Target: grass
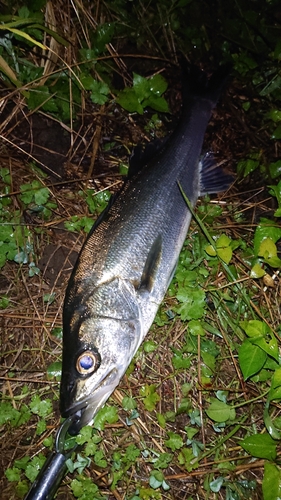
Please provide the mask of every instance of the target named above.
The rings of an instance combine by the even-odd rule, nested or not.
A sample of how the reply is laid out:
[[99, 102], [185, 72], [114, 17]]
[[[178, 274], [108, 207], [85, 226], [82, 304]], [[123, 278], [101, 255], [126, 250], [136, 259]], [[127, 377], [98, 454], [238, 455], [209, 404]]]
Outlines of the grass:
[[[60, 419], [58, 407], [61, 352], [61, 312], [67, 280], [86, 233], [107, 202], [109, 194], [121, 186], [130, 150], [141, 138], [162, 137], [175, 124], [168, 108], [179, 111], [180, 71], [166, 62], [177, 59], [177, 50], [184, 50], [192, 61], [233, 60], [235, 75], [209, 126], [205, 143], [240, 174], [229, 192], [220, 197], [200, 200], [173, 280], [150, 331], [116, 391], [98, 415], [92, 428], [86, 427], [76, 439], [81, 448], [68, 461], [69, 472], [58, 491], [57, 499], [222, 499], [253, 499], [278, 500], [281, 481], [279, 462], [281, 377], [279, 352], [280, 330], [280, 223], [281, 193], [279, 157], [280, 111], [279, 71], [275, 68], [280, 57], [277, 21], [271, 34], [268, 21], [274, 6], [260, 7], [260, 20], [253, 20], [252, 7], [235, 10], [228, 24], [221, 19], [219, 30], [208, 7], [200, 9], [197, 2], [169, 4], [169, 16], [166, 4], [127, 3], [121, 2], [95, 4], [94, 12], [75, 2], [64, 6], [34, 2], [14, 8], [13, 17], [4, 20], [0, 65], [4, 116], [0, 129], [2, 154], [0, 162], [1, 216], [0, 266], [1, 368], [2, 396], [0, 412], [1, 434], [2, 499], [23, 498], [53, 446]], [[244, 28], [237, 34], [235, 21], [242, 16]], [[192, 15], [192, 23], [184, 23], [188, 15]], [[16, 27], [22, 34], [10, 31]]]

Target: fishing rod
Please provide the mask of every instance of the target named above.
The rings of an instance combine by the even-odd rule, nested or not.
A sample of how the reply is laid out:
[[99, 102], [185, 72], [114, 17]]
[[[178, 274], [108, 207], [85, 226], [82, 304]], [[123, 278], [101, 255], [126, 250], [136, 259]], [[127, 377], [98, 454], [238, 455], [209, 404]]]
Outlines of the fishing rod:
[[72, 425], [76, 417], [72, 415], [63, 422], [57, 431], [54, 450], [52, 452], [48, 457], [27, 495], [24, 500], [52, 500], [63, 478], [67, 471], [67, 467], [66, 463], [72, 453], [78, 446], [77, 444], [70, 449], [65, 450], [66, 435], [70, 426]]

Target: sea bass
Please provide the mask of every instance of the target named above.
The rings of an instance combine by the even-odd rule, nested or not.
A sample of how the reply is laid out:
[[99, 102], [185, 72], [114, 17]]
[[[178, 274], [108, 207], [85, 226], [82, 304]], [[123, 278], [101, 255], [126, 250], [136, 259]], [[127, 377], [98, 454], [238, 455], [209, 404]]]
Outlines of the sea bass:
[[200, 156], [205, 131], [213, 109], [225, 83], [229, 68], [221, 66], [208, 81], [205, 73], [196, 68], [190, 69], [186, 84], [183, 89], [183, 105], [182, 114], [176, 129], [158, 150], [157, 155], [137, 170], [125, 184], [123, 189], [94, 224], [83, 246], [71, 276], [66, 293], [63, 312], [63, 354], [60, 396], [60, 409], [63, 417], [74, 416], [74, 421], [68, 432], [77, 434], [83, 426], [92, 422], [96, 413], [104, 404], [120, 381], [150, 327], [171, 280], [191, 221], [191, 214], [182, 194], [183, 190], [193, 207], [201, 194], [224, 191], [230, 185], [230, 177], [219, 168], [215, 168], [210, 159], [200, 162]]

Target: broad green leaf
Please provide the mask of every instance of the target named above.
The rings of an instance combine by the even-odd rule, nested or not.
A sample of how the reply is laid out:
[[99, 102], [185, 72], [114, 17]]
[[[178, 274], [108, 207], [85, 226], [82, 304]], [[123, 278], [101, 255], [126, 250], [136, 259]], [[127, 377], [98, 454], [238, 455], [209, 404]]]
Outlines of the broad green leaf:
[[216, 247], [219, 248], [224, 248], [230, 245], [231, 244], [231, 240], [227, 235], [223, 234], [216, 240]]
[[122, 401], [122, 407], [127, 411], [129, 411], [135, 409], [137, 406], [137, 404], [134, 398], [129, 397], [125, 396]]
[[110, 92], [110, 90], [107, 84], [103, 82], [101, 82], [95, 81], [92, 90], [90, 97], [92, 102], [96, 104], [102, 105], [106, 103], [108, 101], [108, 97], [107, 97]]
[[8, 481], [13, 482], [17, 482], [20, 480], [21, 474], [21, 470], [16, 467], [11, 467], [13, 468], [9, 468], [5, 471], [5, 475], [8, 480]]
[[145, 406], [146, 410], [151, 411], [155, 409], [157, 403], [160, 399], [160, 397], [157, 393], [156, 391], [156, 387], [154, 384], [148, 385], [147, 384], [141, 388], [140, 391], [140, 396], [144, 397], [143, 401]]
[[258, 256], [259, 251], [261, 243], [266, 238], [270, 238], [275, 244], [281, 237], [281, 228], [277, 224], [275, 225], [273, 221], [268, 219], [262, 218], [260, 222], [260, 223], [256, 229], [254, 236], [254, 250], [255, 256]]
[[281, 496], [281, 472], [279, 467], [272, 463], [265, 462], [264, 469], [264, 473], [262, 485], [263, 500], [280, 500]]
[[281, 367], [277, 369], [276, 369], [274, 373], [272, 378], [271, 383], [270, 391], [268, 397], [269, 401], [281, 399]]
[[43, 87], [38, 87], [34, 89], [30, 89], [29, 94], [28, 103], [28, 107], [33, 110], [41, 108], [48, 112], [53, 113], [58, 112], [58, 106], [54, 95], [50, 94], [50, 89], [45, 86], [41, 86]]
[[61, 361], [57, 361], [50, 364], [47, 368], [47, 375], [48, 379], [53, 379], [60, 380], [61, 378], [62, 367], [62, 363]]
[[168, 86], [167, 82], [163, 76], [159, 74], [155, 74], [157, 75], [153, 75], [149, 80], [148, 79], [150, 91], [160, 96], [161, 95], [166, 91]]
[[274, 420], [269, 413], [269, 405], [270, 403], [268, 399], [264, 408], [263, 417], [264, 423], [267, 430], [269, 434], [274, 440], [279, 440], [280, 442], [281, 436], [281, 435], [278, 429], [276, 428]]
[[47, 201], [50, 195], [50, 193], [48, 189], [46, 188], [42, 188], [40, 189], [34, 193], [34, 200], [37, 205], [44, 205]]
[[275, 91], [275, 90], [280, 89], [281, 83], [281, 77], [279, 74], [275, 74], [262, 90], [260, 91], [260, 95], [263, 96], [269, 95], [270, 94]]
[[239, 175], [243, 174], [243, 177], [245, 177], [256, 170], [259, 167], [260, 163], [259, 159], [247, 158], [249, 159], [244, 160], [240, 160], [237, 165], [237, 171]]
[[20, 469], [25, 470], [27, 465], [30, 460], [31, 459], [27, 456], [24, 457], [20, 459], [16, 459], [14, 462], [14, 466]]
[[154, 352], [157, 348], [158, 347], [157, 344], [153, 341], [149, 340], [143, 343], [144, 352], [145, 351], [147, 353]]
[[262, 369], [267, 357], [266, 353], [259, 346], [253, 345], [249, 340], [245, 340], [238, 350], [239, 362], [243, 375], [244, 379], [246, 380], [250, 377], [254, 375]]
[[78, 435], [75, 437], [76, 443], [81, 445], [88, 441], [92, 438], [93, 428], [90, 426], [84, 426], [80, 431]]
[[261, 242], [260, 247], [258, 252], [258, 256], [263, 257], [266, 263], [267, 263], [273, 267], [280, 267], [281, 265], [281, 260], [277, 256], [277, 249], [276, 245], [272, 240], [271, 238], [266, 238]]
[[134, 89], [132, 88], [126, 88], [121, 92], [119, 93], [116, 102], [120, 105], [126, 110], [130, 112], [136, 112], [140, 114], [143, 114], [144, 110]]
[[176, 311], [180, 316], [183, 321], [195, 319], [199, 319], [203, 316], [205, 308], [205, 294], [204, 290], [193, 288], [189, 286], [183, 288], [181, 287], [175, 297], [182, 303], [176, 306]]
[[34, 482], [46, 460], [46, 457], [41, 453], [38, 454], [40, 455], [35, 456], [26, 467], [25, 472], [26, 477], [32, 482]]
[[188, 439], [191, 441], [195, 435], [199, 432], [199, 429], [192, 427], [185, 427], [185, 429]]
[[173, 349], [174, 353], [174, 355], [172, 359], [172, 363], [175, 369], [185, 369], [189, 368], [191, 363], [190, 359], [187, 355], [187, 354], [179, 350]]
[[162, 483], [164, 479], [164, 476], [162, 472], [157, 470], [153, 470], [150, 475], [149, 480], [149, 485], [154, 489], [156, 489], [161, 486]]
[[37, 435], [41, 435], [44, 431], [45, 433], [46, 427], [46, 421], [42, 419], [38, 421], [36, 429], [36, 433]]
[[183, 441], [182, 437], [179, 434], [169, 431], [167, 433], [169, 439], [165, 441], [165, 445], [173, 451], [175, 451], [183, 447]]
[[265, 336], [268, 332], [269, 330], [266, 324], [266, 323], [263, 322], [259, 320], [250, 320], [248, 321], [242, 321], [241, 320], [240, 325], [248, 336], [251, 338], [258, 338], [261, 336]]
[[150, 93], [150, 89], [149, 80], [142, 76], [135, 73], [133, 73], [133, 88], [140, 101], [142, 101], [148, 97]]
[[140, 449], [135, 446], [134, 444], [130, 444], [126, 449], [126, 451], [124, 459], [126, 459], [126, 461], [131, 463], [135, 463], [136, 459], [137, 458], [139, 457], [141, 453]]
[[197, 320], [193, 320], [188, 323], [188, 330], [191, 335], [195, 335], [205, 336], [205, 331], [202, 325], [202, 322]]
[[4, 309], [8, 307], [10, 303], [10, 301], [8, 297], [7, 296], [3, 296], [1, 297], [0, 298], [0, 309]]
[[227, 398], [229, 393], [228, 391], [218, 390], [217, 392], [216, 390], [216, 395], [217, 399], [225, 403], [227, 403]]
[[31, 409], [32, 413], [39, 415], [39, 416], [44, 418], [50, 414], [53, 410], [50, 398], [42, 399], [42, 401], [39, 395], [34, 395], [29, 405], [30, 409]]
[[100, 54], [105, 51], [106, 47], [107, 44], [111, 42], [113, 35], [114, 35], [115, 25], [114, 23], [102, 23], [96, 27], [93, 37], [92, 45], [95, 49], [96, 55]]
[[77, 471], [80, 475], [84, 469], [91, 464], [91, 458], [82, 456], [78, 453], [76, 457], [76, 458], [75, 462], [70, 458], [66, 460], [66, 464], [68, 468], [71, 473], [75, 471], [73, 470], [77, 470]]
[[263, 269], [259, 263], [256, 263], [252, 268], [251, 270], [250, 277], [254, 279], [257, 279], [263, 277], [266, 273], [267, 272]]
[[139, 495], [140, 499], [145, 500], [152, 500], [150, 499], [157, 500], [162, 500], [162, 496], [161, 492], [158, 492], [156, 491], [152, 488], [140, 488], [139, 491]]
[[236, 414], [235, 409], [223, 402], [218, 400], [215, 398], [210, 398], [211, 403], [206, 411], [206, 413], [210, 419], [214, 420], [216, 422], [225, 422], [229, 420], [234, 420]]
[[116, 423], [118, 420], [117, 408], [109, 406], [104, 406], [103, 408], [99, 410], [99, 411], [95, 417], [94, 422], [92, 426], [98, 430], [103, 430], [105, 425], [105, 423]]
[[224, 234], [222, 234], [218, 239], [216, 242], [216, 247], [217, 255], [228, 265], [232, 257], [231, 239], [229, 238]]
[[269, 328], [266, 323], [258, 320], [241, 321], [240, 324], [241, 326], [249, 337], [252, 344], [258, 346], [277, 361], [278, 361], [279, 357], [278, 346], [277, 339]]
[[277, 140], [281, 139], [281, 125], [278, 125], [276, 129], [273, 132], [271, 136], [272, 139]]
[[215, 257], [217, 254], [215, 247], [212, 245], [207, 245], [205, 248], [206, 253], [210, 256], [213, 257]]
[[102, 468], [105, 468], [107, 466], [107, 462], [105, 458], [103, 450], [99, 450], [95, 453], [94, 457], [94, 461], [96, 465]]
[[223, 485], [224, 479], [223, 477], [219, 477], [214, 480], [210, 482], [210, 488], [212, 492], [218, 493]]
[[168, 467], [173, 458], [173, 455], [169, 453], [161, 453], [153, 465], [156, 469], [164, 469]]
[[[275, 162], [270, 163], [269, 168], [270, 174], [272, 179], [280, 178], [281, 174], [281, 160], [278, 160]], [[281, 200], [281, 195], [280, 191], [281, 183], [280, 181], [278, 185], [279, 187], [278, 191], [280, 199], [279, 200]], [[278, 186], [269, 186], [274, 189]], [[270, 190], [270, 194], [274, 194], [271, 192]], [[280, 205], [280, 201], [279, 202]]]
[[220, 350], [216, 343], [214, 341], [207, 339], [201, 339], [201, 352], [207, 352], [215, 357], [216, 357], [220, 354]]
[[58, 340], [62, 341], [63, 335], [63, 331], [62, 327], [56, 327], [51, 330], [51, 335], [52, 335], [58, 339]]
[[266, 117], [275, 122], [281, 121], [281, 111], [277, 109], [272, 109], [266, 113]]
[[279, 352], [278, 343], [276, 338], [273, 334], [269, 334], [265, 337], [267, 338], [252, 339], [251, 342], [255, 345], [259, 346], [262, 349], [270, 356], [272, 356], [277, 362], [279, 359]]
[[[277, 198], [278, 204], [280, 207], [281, 203], [281, 181], [278, 181], [280, 182], [276, 185], [272, 185], [268, 186], [272, 189], [270, 189], [270, 194], [271, 194]], [[278, 164], [278, 175], [281, 175], [281, 160], [275, 163]], [[279, 171], [280, 168], [280, 173]]]
[[89, 477], [80, 476], [79, 479], [75, 479], [71, 481], [70, 486], [72, 490], [75, 497], [80, 498], [83, 500], [89, 499], [93, 500], [97, 500], [99, 499], [103, 500], [104, 497], [101, 497], [99, 493], [99, 489], [97, 485], [93, 482], [93, 480]]
[[277, 453], [276, 451], [277, 443], [276, 441], [272, 439], [270, 435], [266, 433], [267, 434], [255, 434], [251, 436], [246, 437], [244, 440], [239, 442], [240, 446], [251, 455], [255, 457], [262, 458], [270, 460], [275, 460]]
[[201, 354], [202, 359], [206, 366], [210, 368], [213, 373], [215, 369], [216, 359], [213, 355], [208, 352], [204, 352], [204, 350]]
[[169, 112], [169, 107], [167, 101], [162, 97], [152, 95], [145, 99], [142, 104], [144, 108], [149, 106], [150, 107], [158, 112], [167, 113]]
[[165, 416], [159, 413], [157, 413], [157, 419], [160, 426], [160, 427], [164, 429], [166, 425], [166, 421]]
[[22, 480], [24, 481], [19, 481], [15, 488], [15, 491], [18, 498], [25, 498], [26, 494], [27, 494], [30, 488], [30, 485], [27, 480]]
[[96, 443], [91, 439], [90, 441], [86, 443], [85, 450], [85, 454], [87, 457], [95, 455], [98, 450], [98, 447]]
[[182, 448], [179, 453], [178, 458], [179, 464], [184, 466], [188, 471], [190, 471], [194, 468], [191, 464], [191, 461], [195, 458], [193, 453], [192, 448], [188, 447], [190, 448]]

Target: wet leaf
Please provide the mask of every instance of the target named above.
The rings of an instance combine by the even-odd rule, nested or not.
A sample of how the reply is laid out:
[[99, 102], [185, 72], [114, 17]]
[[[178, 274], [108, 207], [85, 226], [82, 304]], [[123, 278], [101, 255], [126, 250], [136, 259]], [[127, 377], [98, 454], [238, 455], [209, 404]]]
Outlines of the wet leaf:
[[212, 492], [218, 493], [220, 491], [221, 487], [222, 486], [224, 482], [224, 478], [222, 477], [218, 477], [218, 478], [210, 482], [210, 488]]
[[29, 406], [32, 412], [44, 418], [50, 414], [53, 410], [50, 398], [42, 399], [42, 401], [39, 395], [34, 395]]
[[153, 464], [156, 469], [164, 469], [168, 467], [173, 458], [173, 455], [169, 453], [161, 453], [157, 459]]
[[161, 486], [164, 479], [164, 476], [162, 472], [155, 470], [151, 472], [149, 479], [149, 485], [154, 489], [156, 489]]
[[182, 437], [179, 434], [169, 431], [167, 433], [169, 439], [165, 441], [165, 445], [173, 451], [175, 451], [183, 447], [183, 441]]
[[137, 406], [137, 404], [134, 398], [129, 397], [125, 396], [122, 401], [122, 407], [127, 411], [129, 411], [135, 409]]
[[146, 410], [151, 411], [155, 409], [157, 403], [160, 399], [160, 397], [157, 393], [156, 391], [156, 387], [154, 384], [148, 385], [146, 384], [145, 386], [140, 389], [140, 395], [144, 398], [143, 400]]
[[61, 378], [62, 366], [62, 362], [58, 361], [60, 362], [54, 362], [50, 364], [47, 368], [47, 373], [48, 379], [53, 379], [60, 380]]
[[263, 367], [265, 363], [267, 356], [265, 352], [257, 345], [253, 345], [249, 340], [245, 340], [238, 350], [239, 362], [243, 375], [245, 380], [259, 372]]
[[252, 267], [250, 275], [251, 278], [256, 279], [263, 277], [266, 273], [264, 269], [263, 269], [259, 263], [257, 263]]
[[271, 382], [270, 391], [268, 397], [268, 399], [269, 401], [281, 399], [281, 368], [277, 368], [274, 373]]
[[272, 220], [262, 218], [260, 223], [256, 229], [254, 236], [254, 251], [256, 256], [258, 256], [261, 244], [264, 239], [269, 238], [275, 243], [281, 238], [281, 229], [277, 224], [275, 225]]
[[262, 458], [270, 460], [275, 460], [277, 453], [276, 451], [277, 443], [271, 438], [269, 434], [254, 434], [256, 435], [249, 436], [239, 443], [243, 448], [248, 453], [253, 456], [258, 458]]
[[263, 500], [279, 500], [281, 496], [281, 474], [280, 467], [272, 463], [265, 462], [264, 469], [264, 474], [262, 484]]
[[93, 427], [97, 429], [98, 430], [103, 430], [106, 423], [112, 424], [117, 422], [118, 420], [118, 416], [116, 407], [104, 406], [97, 414], [95, 417]]
[[6, 478], [7, 476], [8, 481], [13, 482], [18, 482], [20, 479], [21, 475], [21, 471], [17, 467], [14, 467], [6, 469], [5, 474]]
[[236, 414], [235, 409], [231, 407], [225, 403], [214, 398], [210, 398], [211, 403], [206, 411], [206, 413], [210, 419], [214, 420], [216, 422], [225, 422], [229, 420], [234, 420]]
[[35, 456], [26, 467], [25, 472], [26, 477], [32, 482], [34, 482], [46, 460], [46, 457], [41, 453], [38, 454], [40, 455]]

